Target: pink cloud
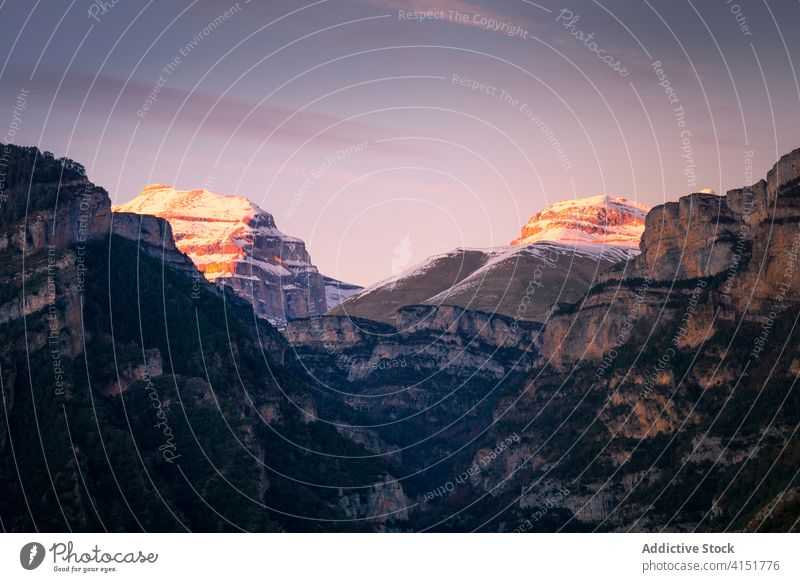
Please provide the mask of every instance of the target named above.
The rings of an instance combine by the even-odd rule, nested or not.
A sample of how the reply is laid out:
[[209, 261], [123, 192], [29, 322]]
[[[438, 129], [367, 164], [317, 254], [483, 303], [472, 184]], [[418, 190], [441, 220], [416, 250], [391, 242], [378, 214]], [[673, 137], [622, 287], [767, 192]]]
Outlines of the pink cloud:
[[[116, 103], [113, 115], [116, 119], [133, 121], [188, 131], [201, 127], [203, 131], [227, 139], [235, 128], [237, 137], [263, 142], [266, 136], [272, 134], [271, 141], [295, 147], [310, 141], [309, 145], [331, 150], [350, 146], [354, 143], [385, 137], [387, 129], [365, 120], [343, 120], [338, 116], [309, 109], [300, 111], [283, 105], [258, 102], [231, 94], [221, 99], [217, 95], [200, 91], [191, 92], [181, 87], [166, 85], [159, 89], [157, 98], [141, 117], [137, 114], [153, 88], [153, 82], [130, 80], [103, 74], [94, 79], [94, 75], [82, 72], [72, 72], [59, 84], [57, 74], [43, 74], [30, 81], [24, 71], [10, 68], [4, 79], [14, 85], [31, 87], [34, 93], [48, 97], [58, 91], [53, 108], [70, 116], [78, 115], [91, 116], [104, 124], [112, 114], [111, 107]], [[384, 145], [381, 151], [403, 155], [411, 154], [410, 149], [400, 145]], [[245, 123], [241, 123], [249, 113]]]

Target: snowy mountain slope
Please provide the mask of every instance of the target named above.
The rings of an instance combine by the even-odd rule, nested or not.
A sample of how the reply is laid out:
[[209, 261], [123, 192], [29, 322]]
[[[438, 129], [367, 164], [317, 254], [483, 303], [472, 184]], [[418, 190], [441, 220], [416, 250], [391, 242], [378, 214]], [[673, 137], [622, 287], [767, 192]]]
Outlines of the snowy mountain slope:
[[559, 202], [534, 215], [522, 230], [522, 235], [508, 246], [486, 249], [459, 249], [432, 257], [390, 278], [375, 284], [354, 295], [330, 312], [335, 315], [347, 315], [393, 323], [395, 314], [402, 307], [419, 304], [456, 306], [480, 311], [493, 312], [530, 321], [543, 321], [554, 303], [575, 301], [585, 292], [600, 273], [612, 265], [636, 257], [647, 208], [642, 205], [619, 198], [601, 196], [578, 200]]
[[348, 298], [364, 289], [357, 285], [347, 283], [325, 276], [324, 279], [326, 295], [326, 302], [328, 310], [332, 309]]

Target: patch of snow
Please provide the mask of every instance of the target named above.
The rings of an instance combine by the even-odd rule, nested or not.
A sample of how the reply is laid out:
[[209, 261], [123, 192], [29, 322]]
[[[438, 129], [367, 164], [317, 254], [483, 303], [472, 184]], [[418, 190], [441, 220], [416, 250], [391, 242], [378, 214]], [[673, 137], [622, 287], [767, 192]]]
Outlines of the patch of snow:
[[280, 264], [274, 264], [251, 257], [248, 257], [238, 262], [250, 264], [257, 268], [280, 277], [292, 277], [292, 272]]
[[358, 286], [344, 283], [327, 277], [325, 280], [326, 306], [328, 310], [332, 309], [350, 297], [362, 291], [364, 289]]

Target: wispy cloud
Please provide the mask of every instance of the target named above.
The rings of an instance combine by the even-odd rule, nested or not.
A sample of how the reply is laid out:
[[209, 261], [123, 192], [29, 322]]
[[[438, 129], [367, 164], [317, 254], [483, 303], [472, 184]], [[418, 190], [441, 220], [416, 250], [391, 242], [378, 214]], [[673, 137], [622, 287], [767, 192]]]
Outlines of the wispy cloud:
[[32, 81], [28, 80], [25, 72], [21, 70], [9, 70], [4, 80], [17, 87], [22, 82], [46, 102], [57, 92], [53, 109], [72, 116], [91, 117], [105, 122], [110, 117], [119, 121], [137, 121], [145, 125], [154, 124], [179, 130], [193, 131], [199, 127], [206, 133], [210, 132], [226, 138], [235, 131], [237, 137], [262, 141], [272, 134], [271, 141], [296, 146], [313, 138], [312, 144], [327, 147], [344, 147], [363, 140], [383, 137], [381, 128], [361, 121], [345, 121], [334, 115], [307, 110], [301, 111], [275, 104], [263, 103], [234, 96], [227, 96], [221, 99], [216, 95], [199, 91], [191, 92], [179, 87], [164, 86], [159, 88], [155, 99], [142, 117], [136, 115], [154, 89], [152, 83], [136, 80], [127, 81], [110, 75], [101, 75], [95, 80], [94, 75], [72, 72], [59, 84], [60, 75], [43, 72]]
[[[380, 190], [399, 195], [405, 193], [413, 193], [413, 196], [436, 195], [452, 193], [454, 188], [453, 184], [445, 181], [417, 180], [411, 180], [393, 177], [387, 174], [366, 174], [362, 172], [333, 169], [320, 174], [313, 181], [339, 185], [357, 185], [362, 188], [368, 187], [371, 191]], [[288, 164], [284, 165], [264, 164], [247, 170], [257, 174], [305, 179], [309, 178], [316, 166], [308, 166], [301, 164]], [[244, 163], [238, 162], [229, 162], [224, 165], [226, 170], [246, 170]]]

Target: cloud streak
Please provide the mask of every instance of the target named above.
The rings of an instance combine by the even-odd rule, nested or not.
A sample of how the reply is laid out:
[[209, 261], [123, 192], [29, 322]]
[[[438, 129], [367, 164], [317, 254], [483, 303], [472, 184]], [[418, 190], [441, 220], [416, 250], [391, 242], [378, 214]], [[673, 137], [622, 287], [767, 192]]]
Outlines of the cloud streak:
[[347, 146], [355, 142], [382, 137], [384, 130], [374, 125], [360, 121], [345, 121], [334, 115], [305, 110], [299, 112], [289, 107], [226, 96], [223, 100], [212, 94], [166, 86], [160, 88], [157, 97], [143, 117], [136, 115], [153, 89], [153, 85], [139, 80], [125, 81], [114, 76], [101, 75], [92, 83], [95, 76], [83, 73], [69, 73], [59, 88], [58, 81], [60, 76], [43, 71], [32, 82], [21, 68], [5, 76], [3, 80], [12, 87], [24, 82], [42, 100], [48, 102], [59, 91], [54, 103], [55, 110], [73, 117], [80, 115], [105, 122], [110, 117], [113, 122], [138, 122], [166, 127], [171, 124], [173, 130], [193, 131], [201, 126], [204, 133], [212, 132], [226, 139], [236, 128], [236, 137], [262, 141], [274, 131], [271, 140], [285, 145], [298, 146], [313, 138], [312, 145], [338, 148]]

